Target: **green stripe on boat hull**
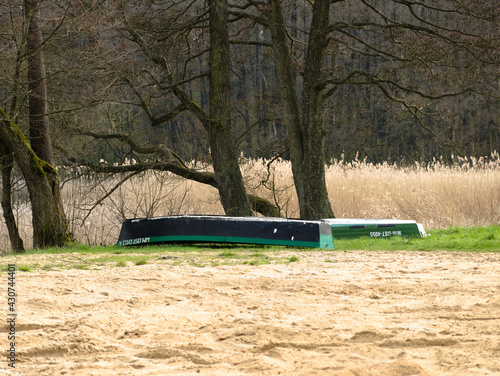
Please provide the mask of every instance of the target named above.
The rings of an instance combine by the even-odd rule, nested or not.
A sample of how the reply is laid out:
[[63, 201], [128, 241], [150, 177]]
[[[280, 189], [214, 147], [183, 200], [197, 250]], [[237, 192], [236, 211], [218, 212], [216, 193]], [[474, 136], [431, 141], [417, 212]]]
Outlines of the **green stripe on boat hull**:
[[334, 249], [331, 227], [327, 222], [294, 219], [272, 218], [240, 217], [212, 216], [174, 216], [154, 218], [126, 220], [123, 224], [117, 245], [124, 246], [137, 246], [150, 244], [171, 243], [230, 243], [309, 247], [328, 249]]

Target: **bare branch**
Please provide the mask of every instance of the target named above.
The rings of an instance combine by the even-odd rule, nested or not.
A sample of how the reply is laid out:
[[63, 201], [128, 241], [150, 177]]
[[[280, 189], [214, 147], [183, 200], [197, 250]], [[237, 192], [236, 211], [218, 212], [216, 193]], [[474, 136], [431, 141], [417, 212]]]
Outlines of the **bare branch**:
[[[179, 176], [201, 183], [206, 184], [218, 189], [218, 185], [213, 172], [205, 172], [168, 162], [148, 162], [137, 164], [117, 166], [113, 166], [105, 164], [95, 164], [73, 160], [74, 163], [88, 168], [92, 171], [99, 173], [132, 173], [120, 181], [120, 185], [132, 176], [147, 170], [169, 171]], [[265, 216], [274, 217], [281, 217], [278, 208], [265, 199], [254, 195], [248, 194], [248, 198], [251, 204], [253, 210]], [[113, 191], [118, 188], [118, 184], [113, 187]], [[112, 193], [111, 191], [106, 197]]]
[[126, 31], [131, 35], [132, 39], [136, 42], [148, 59], [161, 67], [166, 73], [173, 92], [177, 97], [200, 121], [206, 129], [208, 129], [210, 121], [209, 117], [197, 103], [191, 100], [185, 91], [181, 89], [179, 85], [175, 81], [169, 65], [164, 57], [153, 52], [148, 46], [142, 37], [125, 19], [126, 27]]
[[126, 80], [129, 84], [140, 102], [140, 106], [143, 110], [148, 118], [150, 122], [153, 127], [158, 126], [176, 117], [180, 113], [187, 109], [187, 107], [183, 102], [172, 109], [167, 113], [160, 116], [155, 116], [152, 112], [150, 106], [146, 102], [140, 91], [137, 88], [127, 77]]
[[243, 12], [236, 11], [232, 10], [229, 10], [228, 14], [236, 17], [235, 19], [231, 20], [233, 22], [240, 19], [247, 19], [251, 20], [256, 23], [264, 26], [268, 26], [269, 23], [267, 19], [261, 16], [259, 16]]
[[[329, 89], [324, 95], [324, 99], [332, 95], [340, 86], [349, 84], [354, 85], [375, 85], [380, 88], [384, 87], [385, 90], [387, 90], [384, 85], [388, 85], [407, 93], [415, 94], [423, 98], [434, 100], [437, 100], [449, 97], [458, 96], [473, 91], [470, 87], [459, 91], [443, 93], [434, 95], [412, 88], [403, 85], [396, 81], [384, 78], [362, 71], [357, 70], [352, 72], [346, 77], [344, 79], [336, 80], [332, 79], [323, 81], [321, 85], [323, 88], [329, 85], [333, 85], [333, 88]], [[367, 81], [356, 81], [356, 79], [362, 76]]]
[[229, 43], [233, 45], [254, 45], [266, 47], [272, 47], [272, 43], [269, 43], [257, 41], [251, 41], [231, 40]]
[[107, 198], [115, 191], [124, 183], [128, 180], [134, 176], [138, 175], [142, 171], [133, 171], [133, 172], [129, 174], [124, 177], [118, 182], [108, 191], [105, 194], [105, 195], [98, 199], [90, 209], [88, 209], [87, 213], [83, 219], [81, 224], [85, 223], [87, 219], [91, 214], [96, 207], [102, 204], [103, 201]]
[[278, 121], [282, 119], [276, 118], [265, 118], [260, 120], [259, 120], [252, 124], [239, 136], [235, 139], [235, 142], [238, 143], [240, 139], [250, 132], [254, 127], [264, 122], [274, 121]]

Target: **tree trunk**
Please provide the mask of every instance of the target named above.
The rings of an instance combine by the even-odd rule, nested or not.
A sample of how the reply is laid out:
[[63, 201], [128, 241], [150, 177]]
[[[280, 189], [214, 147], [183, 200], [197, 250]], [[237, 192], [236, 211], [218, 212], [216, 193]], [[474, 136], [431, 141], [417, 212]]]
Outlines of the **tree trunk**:
[[227, 25], [228, 17], [228, 7], [227, 0], [210, 0], [209, 4], [210, 8], [210, 47], [209, 58], [210, 70], [209, 79], [210, 83], [209, 102], [209, 116], [208, 129], [211, 152], [216, 179], [218, 184], [221, 201], [226, 214], [236, 216], [252, 216], [252, 210], [246, 192], [242, 176], [239, 168], [232, 131], [230, 108], [230, 49]]
[[322, 95], [319, 83], [321, 79], [323, 59], [327, 41], [326, 29], [328, 22], [329, 0], [315, 0], [309, 39], [304, 76], [303, 100], [300, 108], [296, 92], [293, 72], [291, 55], [280, 0], [271, 0], [268, 15], [280, 85], [280, 94], [283, 107], [284, 119], [286, 128], [295, 187], [297, 192], [301, 218], [310, 219], [333, 218], [333, 213], [326, 188], [325, 175], [324, 148], [324, 133], [321, 116]]
[[301, 218], [330, 218], [334, 216], [329, 199], [326, 187], [325, 174], [324, 145], [325, 132], [323, 128], [322, 113], [322, 106], [323, 102], [322, 93], [323, 86], [321, 85], [325, 50], [328, 44], [328, 33], [330, 0], [316, 0], [313, 7], [313, 15], [310, 28], [304, 74], [303, 100], [302, 104], [303, 148], [304, 155], [302, 163], [302, 181], [304, 193], [304, 201], [301, 207]]
[[13, 155], [6, 150], [2, 144], [0, 144], [0, 163], [2, 171], [2, 194], [1, 205], [3, 210], [3, 214], [9, 234], [9, 237], [13, 251], [17, 253], [21, 253], [25, 251], [23, 241], [19, 234], [12, 207], [12, 202], [11, 200], [12, 196], [11, 173], [13, 168], [14, 160]]
[[49, 124], [47, 100], [47, 88], [44, 59], [42, 47], [43, 39], [40, 21], [39, 0], [24, 0], [24, 9], [25, 19], [28, 24], [28, 30], [26, 43], [27, 55], [27, 66], [29, 98], [29, 131], [31, 147], [36, 154], [43, 160], [53, 165], [53, 157], [52, 148], [49, 130]]
[[28, 25], [27, 41], [26, 46], [28, 83], [30, 143], [16, 125], [3, 110], [1, 110], [2, 120], [0, 128], [0, 135], [6, 148], [12, 152], [16, 161], [22, 172], [26, 182], [32, 207], [33, 239], [35, 248], [44, 248], [52, 246], [63, 246], [69, 239], [66, 222], [60, 192], [58, 174], [52, 166], [53, 160], [52, 148], [49, 130], [49, 122], [47, 104], [47, 91], [45, 69], [42, 47], [43, 41], [38, 0], [24, 0], [24, 13], [25, 21]]
[[22, 172], [26, 182], [32, 207], [33, 239], [35, 248], [44, 248], [52, 246], [63, 246], [69, 239], [67, 225], [59, 189], [59, 180], [57, 172], [50, 164], [42, 160], [35, 154], [28, 141], [17, 126], [0, 107], [0, 114], [3, 118], [0, 123], [0, 138], [5, 147], [12, 152], [16, 161]]
[[[299, 104], [295, 89], [292, 60], [289, 47], [280, 0], [270, 0], [270, 7], [268, 16], [270, 20], [270, 29], [272, 37], [273, 48], [277, 65], [280, 95], [283, 108], [284, 124], [285, 124], [295, 187], [298, 197], [300, 207], [304, 201], [304, 193], [302, 183], [302, 162], [304, 157], [302, 147], [302, 130]], [[300, 212], [302, 217], [302, 208]]]

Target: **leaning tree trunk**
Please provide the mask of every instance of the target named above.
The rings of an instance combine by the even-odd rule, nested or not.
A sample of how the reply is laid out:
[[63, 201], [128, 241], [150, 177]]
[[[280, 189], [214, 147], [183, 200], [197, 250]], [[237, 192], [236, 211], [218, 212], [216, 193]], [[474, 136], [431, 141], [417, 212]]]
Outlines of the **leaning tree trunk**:
[[322, 63], [327, 40], [325, 34], [328, 23], [329, 0], [315, 0], [304, 74], [304, 82], [303, 99], [300, 107], [297, 97], [287, 33], [280, 0], [271, 0], [268, 15], [280, 86], [280, 95], [282, 103], [295, 187], [298, 197], [301, 218], [315, 219], [330, 218], [334, 216], [328, 196], [325, 179], [324, 142], [324, 133], [321, 116], [321, 106], [322, 102], [321, 89], [318, 84], [322, 77]]
[[56, 170], [48, 163], [42, 160], [35, 154], [26, 138], [15, 123], [14, 123], [0, 107], [0, 138], [7, 149], [11, 151], [25, 179], [30, 198], [32, 208], [33, 240], [35, 248], [44, 248], [52, 246], [63, 246], [69, 239], [67, 225], [59, 189], [59, 178]]
[[227, 215], [242, 216], [251, 216], [252, 212], [238, 163], [232, 132], [230, 109], [230, 49], [227, 25], [228, 15], [228, 7], [227, 0], [210, 0], [209, 4], [210, 8], [210, 50], [209, 54], [210, 70], [209, 79], [210, 83], [209, 100], [210, 109], [208, 127], [209, 139], [215, 175], [218, 185], [222, 205]]
[[14, 161], [13, 154], [8, 151], [1, 143], [0, 145], [0, 162], [2, 173], [2, 192], [1, 205], [3, 210], [3, 214], [9, 234], [9, 237], [13, 251], [17, 253], [21, 253], [25, 250], [22, 238], [20, 237], [12, 207], [12, 190], [11, 177]]

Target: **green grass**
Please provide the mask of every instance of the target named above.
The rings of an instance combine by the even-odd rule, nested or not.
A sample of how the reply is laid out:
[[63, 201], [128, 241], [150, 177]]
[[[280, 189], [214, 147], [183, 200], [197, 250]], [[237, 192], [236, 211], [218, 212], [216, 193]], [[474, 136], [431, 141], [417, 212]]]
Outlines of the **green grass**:
[[[90, 246], [74, 244], [61, 248], [54, 248], [43, 250], [30, 250], [23, 254], [1, 256], [0, 272], [7, 271], [7, 264], [14, 263], [19, 271], [28, 272], [37, 270], [88, 269], [96, 269], [104, 267], [137, 267], [145, 265], [155, 265], [160, 268], [166, 265], [190, 265], [199, 267], [225, 265], [244, 265], [287, 264], [299, 261], [300, 252], [323, 251], [319, 249], [271, 246], [220, 244], [186, 245], [164, 245], [141, 247]], [[490, 227], [454, 228], [428, 231], [429, 236], [424, 238], [409, 238], [395, 237], [384, 239], [377, 238], [335, 239], [335, 251], [365, 250], [376, 251], [381, 250], [396, 251], [441, 251], [486, 252], [500, 252], [500, 226], [489, 226]]]
[[[16, 265], [16, 271], [22, 271], [27, 272], [31, 270], [32, 270], [33, 267], [37, 267], [39, 265], [37, 264], [33, 265], [17, 264]], [[8, 265], [4, 265], [0, 266], [0, 272], [7, 272], [8, 270]]]
[[428, 236], [424, 238], [411, 238], [395, 237], [383, 239], [366, 237], [357, 239], [336, 239], [334, 242], [336, 250], [402, 250], [413, 251], [420, 250], [425, 251], [442, 250], [455, 251], [496, 252], [500, 252], [500, 226], [491, 226], [487, 227], [453, 228], [438, 230], [433, 230], [428, 232]]

